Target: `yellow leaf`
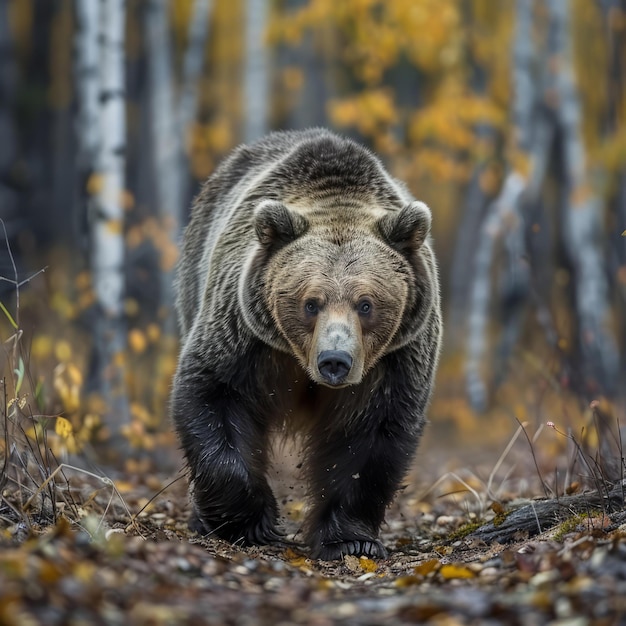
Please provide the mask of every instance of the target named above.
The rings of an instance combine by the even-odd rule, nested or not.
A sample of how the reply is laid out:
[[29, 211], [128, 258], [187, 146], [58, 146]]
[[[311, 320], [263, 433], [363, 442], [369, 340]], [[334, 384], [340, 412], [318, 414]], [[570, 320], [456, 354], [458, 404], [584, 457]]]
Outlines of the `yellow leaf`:
[[82, 373], [74, 364], [70, 363], [67, 368], [67, 372], [70, 380], [73, 384], [78, 386], [82, 385], [83, 380]]
[[56, 419], [55, 430], [56, 434], [64, 439], [68, 439], [73, 433], [72, 424], [65, 418], [58, 416]]
[[432, 559], [424, 562], [415, 567], [414, 569], [414, 573], [425, 577], [426, 576], [440, 567], [440, 561], [436, 559]]
[[128, 211], [134, 207], [135, 203], [135, 199], [133, 194], [128, 190], [123, 190], [121, 194], [121, 200], [120, 202], [124, 210]]
[[137, 354], [140, 354], [144, 352], [147, 346], [147, 342], [146, 338], [144, 334], [141, 330], [137, 329], [132, 329], [128, 335], [128, 342], [131, 350]]
[[44, 585], [51, 585], [55, 583], [61, 579], [63, 575], [61, 571], [57, 565], [49, 561], [42, 561], [39, 572], [39, 578], [40, 582]]
[[159, 340], [161, 336], [161, 332], [159, 327], [156, 323], [152, 323], [147, 326], [146, 333], [148, 338], [150, 342], [155, 343]]
[[402, 576], [396, 579], [394, 584], [399, 588], [403, 588], [415, 585], [420, 585], [423, 581], [421, 577], [413, 575], [408, 575], [406, 576]]
[[104, 177], [102, 174], [94, 173], [88, 178], [86, 186], [87, 191], [90, 195], [94, 195], [100, 192], [103, 186], [104, 181]]
[[359, 563], [362, 570], [367, 573], [376, 571], [378, 566], [377, 566], [376, 562], [364, 556], [360, 556]]
[[31, 350], [31, 355], [39, 359], [44, 359], [48, 357], [52, 351], [52, 340], [49, 336], [43, 335], [39, 335], [33, 339]]
[[61, 340], [56, 343], [55, 348], [55, 355], [59, 362], [66, 362], [70, 359], [72, 354], [72, 350], [70, 344], [66, 340]]
[[92, 581], [96, 567], [93, 563], [86, 561], [78, 561], [73, 569], [73, 576], [79, 581], [85, 584], [90, 584]]
[[459, 564], [449, 564], [447, 565], [443, 565], [440, 570], [440, 573], [443, 578], [447, 580], [454, 579], [463, 579], [474, 578], [476, 575], [474, 571], [463, 565]]
[[[135, 489], [135, 485], [128, 481], [119, 480], [114, 482], [117, 489], [120, 493], [129, 493]], [[146, 511], [146, 509], [143, 510]]]
[[112, 220], [107, 220], [105, 226], [108, 231], [112, 234], [117, 235], [121, 234], [123, 229], [122, 221], [118, 220], [110, 219]]

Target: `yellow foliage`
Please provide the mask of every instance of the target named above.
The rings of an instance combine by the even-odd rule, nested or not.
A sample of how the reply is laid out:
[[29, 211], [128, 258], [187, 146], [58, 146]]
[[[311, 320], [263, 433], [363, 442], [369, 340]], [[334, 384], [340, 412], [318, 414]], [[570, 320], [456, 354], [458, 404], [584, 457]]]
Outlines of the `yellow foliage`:
[[56, 418], [55, 428], [55, 432], [63, 439], [68, 439], [73, 433], [73, 427], [70, 421], [60, 416]]
[[282, 81], [284, 85], [288, 90], [295, 91], [299, 90], [303, 86], [305, 78], [301, 69], [297, 67], [285, 67], [282, 72]]
[[111, 219], [106, 221], [105, 226], [106, 230], [111, 234], [116, 235], [120, 235], [123, 230], [123, 222], [120, 220], [115, 220]]
[[80, 271], [76, 276], [75, 281], [75, 285], [78, 290], [83, 290], [91, 288], [91, 274], [87, 271]]
[[396, 113], [390, 91], [383, 89], [366, 91], [349, 98], [331, 101], [329, 105], [329, 113], [335, 124], [339, 126], [355, 126], [363, 134], [369, 136], [375, 135], [377, 131], [390, 125], [396, 121]]
[[140, 330], [134, 327], [128, 334], [128, 343], [131, 350], [137, 354], [141, 354], [146, 350], [147, 344], [146, 335]]
[[78, 368], [70, 363], [61, 363], [54, 369], [53, 386], [59, 397], [66, 412], [70, 414], [74, 413], [80, 408], [80, 396], [83, 379], [82, 374]]
[[86, 189], [89, 195], [95, 195], [99, 193], [102, 189], [104, 184], [104, 176], [100, 173], [94, 172], [88, 177], [86, 184]]
[[161, 337], [161, 329], [156, 323], [152, 323], [147, 326], [146, 330], [146, 334], [148, 339], [152, 344], [158, 342]]
[[58, 360], [63, 363], [68, 362], [71, 358], [72, 354], [72, 350], [71, 346], [68, 341], [64, 340], [56, 341], [55, 348], [55, 355]]
[[146, 432], [144, 424], [137, 420], [133, 420], [128, 424], [123, 426], [121, 430], [131, 446], [136, 449], [151, 450], [155, 447], [155, 438]]
[[31, 358], [42, 360], [48, 358], [52, 354], [53, 346], [53, 340], [47, 335], [37, 335], [33, 340], [31, 346]]
[[129, 317], [133, 317], [139, 314], [140, 308], [138, 301], [134, 298], [126, 298], [124, 301], [124, 308], [125, 314]]
[[159, 422], [158, 418], [150, 413], [145, 406], [137, 402], [131, 402], [130, 409], [131, 417], [136, 420], [140, 422], [145, 426], [149, 428], [154, 428], [158, 426]]
[[50, 302], [52, 310], [57, 312], [63, 319], [68, 320], [74, 319], [76, 315], [76, 306], [67, 296], [67, 295], [59, 291], [53, 292]]

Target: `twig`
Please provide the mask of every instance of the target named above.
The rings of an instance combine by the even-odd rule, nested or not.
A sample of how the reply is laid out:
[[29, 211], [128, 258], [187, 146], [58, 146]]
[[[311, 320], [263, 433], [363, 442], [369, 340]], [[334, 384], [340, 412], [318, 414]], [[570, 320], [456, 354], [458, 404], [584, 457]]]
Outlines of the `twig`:
[[534, 448], [533, 443], [527, 433], [523, 425], [518, 418], [514, 416], [515, 419], [520, 426], [526, 438], [530, 448], [534, 464], [541, 484], [546, 498], [550, 498], [549, 492], [549, 488], [546, 484], [541, 474], [535, 452]]

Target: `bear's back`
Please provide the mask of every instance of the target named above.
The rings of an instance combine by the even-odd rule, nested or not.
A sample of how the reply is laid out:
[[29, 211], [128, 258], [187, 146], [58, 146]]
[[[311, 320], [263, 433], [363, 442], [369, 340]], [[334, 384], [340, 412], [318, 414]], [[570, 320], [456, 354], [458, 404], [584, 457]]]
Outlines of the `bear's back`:
[[390, 177], [378, 159], [364, 147], [324, 129], [275, 132], [252, 144], [239, 146], [220, 165], [206, 182], [194, 203], [190, 222], [185, 232], [182, 251], [177, 271], [177, 308], [183, 337], [187, 332], [196, 315], [211, 267], [228, 263], [239, 266], [248, 253], [254, 237], [253, 210], [260, 200], [272, 199], [303, 207], [340, 203], [347, 205], [358, 202], [399, 208], [411, 198], [404, 188]]

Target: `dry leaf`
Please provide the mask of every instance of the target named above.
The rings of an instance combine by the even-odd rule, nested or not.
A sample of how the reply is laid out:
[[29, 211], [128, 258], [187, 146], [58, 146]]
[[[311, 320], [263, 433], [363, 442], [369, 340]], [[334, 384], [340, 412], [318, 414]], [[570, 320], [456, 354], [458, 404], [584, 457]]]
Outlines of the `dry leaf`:
[[65, 417], [57, 416], [55, 426], [55, 431], [61, 438], [66, 439], [70, 437], [73, 433], [73, 428], [71, 423]]
[[431, 559], [423, 562], [414, 568], [414, 573], [425, 577], [432, 572], [438, 569], [441, 564], [439, 560], [435, 559]]
[[459, 564], [450, 564], [446, 565], [443, 565], [439, 571], [441, 575], [445, 580], [456, 579], [461, 579], [474, 578], [476, 575], [476, 573], [466, 566]]

